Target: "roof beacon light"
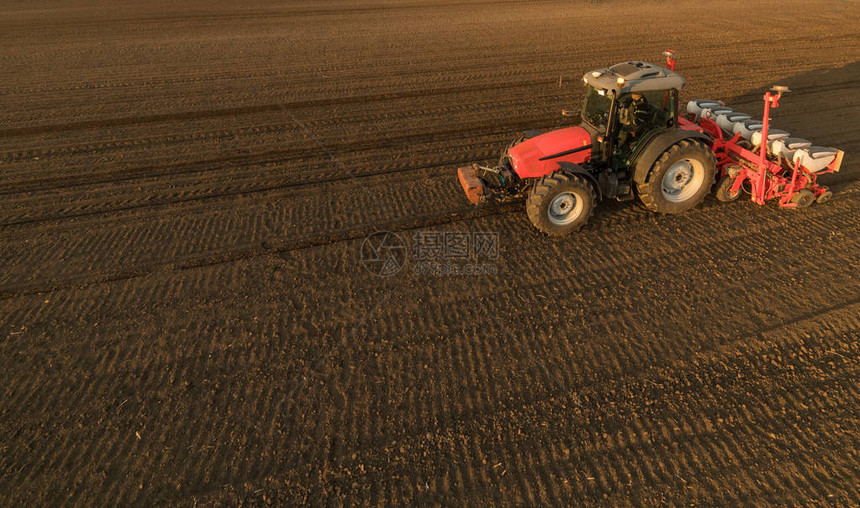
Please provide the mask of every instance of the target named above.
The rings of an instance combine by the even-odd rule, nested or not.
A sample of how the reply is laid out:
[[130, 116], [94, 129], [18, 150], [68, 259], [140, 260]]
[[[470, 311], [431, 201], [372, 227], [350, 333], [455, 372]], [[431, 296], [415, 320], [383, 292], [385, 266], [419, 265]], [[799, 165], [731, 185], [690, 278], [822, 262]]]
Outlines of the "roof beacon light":
[[622, 77], [618, 77], [616, 81], [619, 86], [623, 86], [625, 82], [625, 79]]

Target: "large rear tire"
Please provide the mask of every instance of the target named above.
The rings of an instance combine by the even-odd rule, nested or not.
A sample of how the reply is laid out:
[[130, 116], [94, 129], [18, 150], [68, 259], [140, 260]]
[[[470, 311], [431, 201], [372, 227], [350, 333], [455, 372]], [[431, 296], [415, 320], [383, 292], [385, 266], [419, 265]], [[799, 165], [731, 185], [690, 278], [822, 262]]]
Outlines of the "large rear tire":
[[636, 182], [636, 187], [641, 202], [647, 209], [664, 214], [680, 213], [691, 209], [698, 205], [710, 191], [715, 181], [716, 161], [713, 153], [708, 145], [696, 139], [684, 139], [666, 150], [654, 164], [644, 182]]
[[560, 171], [543, 177], [532, 187], [526, 202], [527, 215], [534, 226], [541, 231], [550, 235], [559, 236], [573, 232], [581, 228], [592, 216], [597, 197], [592, 185], [582, 177]]

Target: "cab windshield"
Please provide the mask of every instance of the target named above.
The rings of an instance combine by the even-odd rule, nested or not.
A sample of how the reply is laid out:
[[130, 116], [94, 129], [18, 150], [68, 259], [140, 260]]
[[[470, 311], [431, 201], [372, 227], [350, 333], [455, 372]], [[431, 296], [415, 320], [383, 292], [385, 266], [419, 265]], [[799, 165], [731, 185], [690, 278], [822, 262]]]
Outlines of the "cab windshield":
[[599, 94], [598, 90], [591, 86], [586, 85], [586, 95], [582, 113], [582, 119], [597, 128], [605, 129], [608, 120], [611, 101], [609, 97]]

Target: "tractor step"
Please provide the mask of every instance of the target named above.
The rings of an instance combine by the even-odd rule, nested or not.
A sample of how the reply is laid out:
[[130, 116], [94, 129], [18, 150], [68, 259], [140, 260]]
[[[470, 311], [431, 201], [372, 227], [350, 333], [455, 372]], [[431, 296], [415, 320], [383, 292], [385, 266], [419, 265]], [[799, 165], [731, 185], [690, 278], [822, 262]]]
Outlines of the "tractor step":
[[477, 173], [477, 168], [474, 164], [473, 166], [458, 168], [458, 175], [460, 183], [464, 190], [469, 201], [473, 204], [479, 204], [484, 194], [484, 184], [478, 176]]

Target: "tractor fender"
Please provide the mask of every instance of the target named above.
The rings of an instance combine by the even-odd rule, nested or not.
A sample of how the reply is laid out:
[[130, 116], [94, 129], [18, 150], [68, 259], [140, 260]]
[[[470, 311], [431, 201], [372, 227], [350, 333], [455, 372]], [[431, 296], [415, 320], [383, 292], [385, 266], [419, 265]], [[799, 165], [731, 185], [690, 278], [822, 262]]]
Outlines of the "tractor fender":
[[652, 167], [658, 158], [669, 148], [682, 140], [692, 138], [701, 139], [710, 145], [711, 138], [701, 132], [676, 128], [671, 128], [655, 133], [646, 144], [646, 146], [636, 157], [631, 166], [633, 173], [633, 181], [639, 183], [644, 183]]
[[585, 178], [592, 186], [598, 198], [602, 200], [603, 196], [603, 193], [598, 181], [594, 176], [579, 165], [568, 161], [562, 161], [558, 163], [560, 170], [567, 173], [579, 175]]

